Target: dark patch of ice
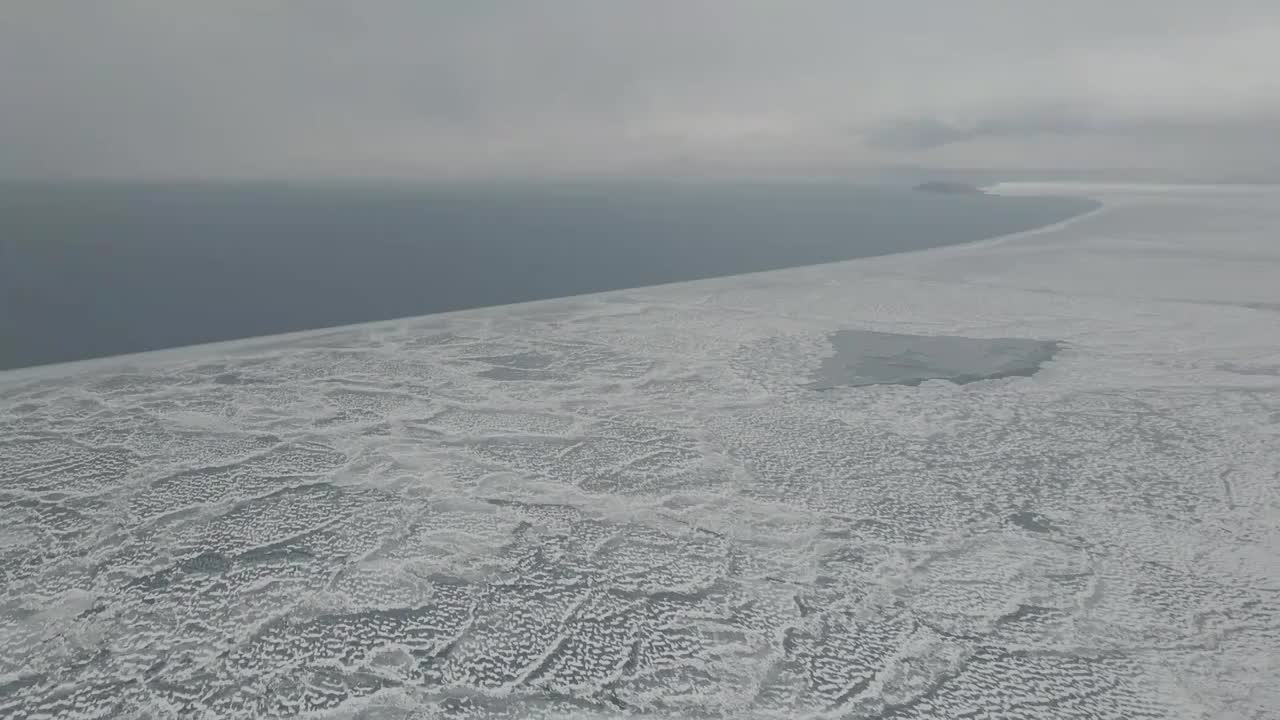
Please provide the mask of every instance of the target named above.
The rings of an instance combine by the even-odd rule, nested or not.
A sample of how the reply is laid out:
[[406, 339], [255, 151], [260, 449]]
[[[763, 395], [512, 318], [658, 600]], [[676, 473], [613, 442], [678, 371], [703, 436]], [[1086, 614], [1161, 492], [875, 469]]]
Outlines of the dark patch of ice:
[[515, 368], [509, 367], [497, 366], [477, 373], [477, 376], [500, 381], [541, 381], [553, 379], [552, 375], [543, 370]]
[[475, 358], [481, 362], [496, 366], [529, 370], [546, 369], [555, 362], [556, 358], [550, 355], [534, 351], [526, 351], [507, 355]]
[[1053, 524], [1045, 517], [1033, 511], [1022, 511], [1009, 516], [1009, 522], [1026, 530], [1039, 533], [1048, 533], [1054, 530]]
[[840, 330], [828, 336], [835, 353], [823, 361], [808, 387], [819, 390], [831, 389], [840, 386], [861, 386], [887, 384], [915, 386], [927, 380], [940, 379], [960, 384], [983, 380], [1032, 375], [1061, 348], [1059, 342], [1013, 338], [972, 338], [956, 336], [931, 336], [846, 330]]

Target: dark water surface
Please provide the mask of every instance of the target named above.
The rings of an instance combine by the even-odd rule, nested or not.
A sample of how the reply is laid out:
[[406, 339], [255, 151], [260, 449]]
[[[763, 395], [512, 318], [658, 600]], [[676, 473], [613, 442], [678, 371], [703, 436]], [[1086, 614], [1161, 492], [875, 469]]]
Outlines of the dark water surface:
[[928, 194], [904, 189], [829, 184], [661, 184], [428, 186], [373, 184], [208, 184], [32, 184], [0, 186], [0, 369], [413, 315], [826, 262], [971, 241], [1060, 221], [1093, 207], [1089, 200]]

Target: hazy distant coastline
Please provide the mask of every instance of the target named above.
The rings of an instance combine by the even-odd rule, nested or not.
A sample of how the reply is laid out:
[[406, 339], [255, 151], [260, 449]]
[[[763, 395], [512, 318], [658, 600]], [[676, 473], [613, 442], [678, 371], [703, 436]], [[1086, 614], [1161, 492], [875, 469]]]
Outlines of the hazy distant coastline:
[[980, 187], [966, 182], [950, 181], [926, 181], [915, 186], [916, 191], [940, 194], [983, 194], [984, 192]]

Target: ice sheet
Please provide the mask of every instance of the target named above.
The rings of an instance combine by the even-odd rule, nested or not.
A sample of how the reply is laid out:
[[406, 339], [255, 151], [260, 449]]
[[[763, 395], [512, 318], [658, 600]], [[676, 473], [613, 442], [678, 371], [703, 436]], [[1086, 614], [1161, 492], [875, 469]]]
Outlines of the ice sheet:
[[[610, 716], [952, 718], [1266, 718], [1280, 713], [1280, 315], [1280, 192], [1263, 188], [1052, 187], [1101, 197], [1105, 210], [1044, 232], [934, 251], [0, 374], [0, 717], [270, 716], [469, 717]], [[833, 356], [831, 337], [882, 337], [870, 334], [1062, 343], [1052, 361], [980, 381], [806, 387]]]

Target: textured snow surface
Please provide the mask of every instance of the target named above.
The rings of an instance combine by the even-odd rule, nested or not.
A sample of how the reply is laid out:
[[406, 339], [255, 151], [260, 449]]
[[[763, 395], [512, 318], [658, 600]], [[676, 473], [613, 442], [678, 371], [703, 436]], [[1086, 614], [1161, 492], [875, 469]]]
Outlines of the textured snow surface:
[[[1106, 209], [1045, 232], [920, 253], [0, 374], [0, 717], [518, 717], [1181, 718], [1280, 718], [1280, 193], [1259, 189], [1078, 188], [1107, 202]], [[861, 333], [1034, 341], [1056, 352], [1000, 379], [811, 387], [840, 338]]]

